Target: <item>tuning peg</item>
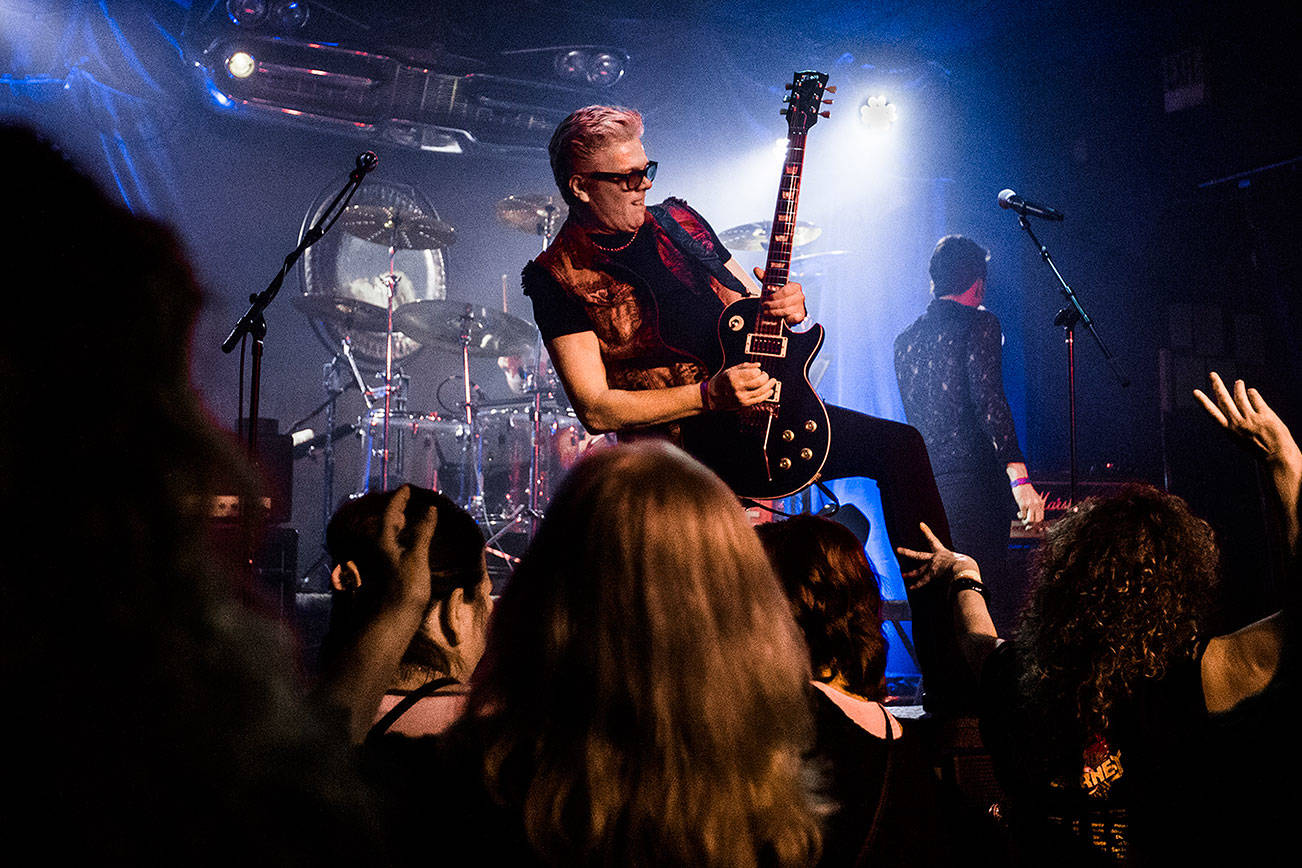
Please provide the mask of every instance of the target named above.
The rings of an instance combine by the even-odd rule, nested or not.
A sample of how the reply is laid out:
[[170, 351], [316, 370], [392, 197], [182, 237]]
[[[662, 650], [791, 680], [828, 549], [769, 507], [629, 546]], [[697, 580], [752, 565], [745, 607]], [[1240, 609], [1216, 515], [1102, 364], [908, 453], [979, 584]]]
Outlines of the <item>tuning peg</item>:
[[825, 99], [821, 101], [823, 104], [827, 104], [829, 105], [834, 103], [834, 100], [830, 99]]
[[787, 116], [788, 114], [788, 110], [786, 109], [780, 109], [778, 113], [782, 116]]
[[820, 116], [824, 118], [830, 118], [830, 111], [824, 111], [819, 113], [819, 117]]
[[837, 86], [827, 86], [825, 89], [826, 92], [835, 94], [837, 91]]
[[785, 90], [792, 90], [793, 88], [793, 84], [789, 82], [784, 85]]

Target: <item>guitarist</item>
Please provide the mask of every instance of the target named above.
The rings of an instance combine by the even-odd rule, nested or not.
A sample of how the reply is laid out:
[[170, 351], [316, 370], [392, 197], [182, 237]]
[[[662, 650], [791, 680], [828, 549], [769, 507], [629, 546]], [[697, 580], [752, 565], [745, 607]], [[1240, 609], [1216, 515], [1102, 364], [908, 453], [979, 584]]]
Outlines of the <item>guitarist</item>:
[[[575, 111], [558, 125], [549, 145], [550, 167], [570, 214], [551, 245], [523, 270], [523, 286], [552, 362], [579, 419], [591, 433], [616, 432], [620, 437], [663, 436], [681, 445], [680, 423], [689, 417], [737, 410], [771, 398], [776, 384], [757, 364], [747, 362], [723, 369], [716, 324], [725, 304], [757, 291], [753, 282], [722, 244], [709, 224], [683, 201], [670, 198], [656, 207], [645, 204], [657, 168], [643, 150], [641, 114], [622, 107], [591, 106]], [[917, 526], [924, 520], [944, 542], [949, 539], [948, 525], [921, 436], [907, 425], [828, 406], [832, 449], [821, 478], [866, 476], [878, 481], [891, 545], [925, 549], [927, 545]], [[947, 675], [948, 662], [961, 665], [956, 653], [942, 652], [935, 643], [951, 633], [945, 601], [930, 606], [931, 588], [913, 595], [915, 644], [927, 675], [928, 707], [940, 710], [957, 674]], [[784, 319], [794, 330], [810, 325], [801, 285], [787, 282], [765, 304], [764, 313]]]

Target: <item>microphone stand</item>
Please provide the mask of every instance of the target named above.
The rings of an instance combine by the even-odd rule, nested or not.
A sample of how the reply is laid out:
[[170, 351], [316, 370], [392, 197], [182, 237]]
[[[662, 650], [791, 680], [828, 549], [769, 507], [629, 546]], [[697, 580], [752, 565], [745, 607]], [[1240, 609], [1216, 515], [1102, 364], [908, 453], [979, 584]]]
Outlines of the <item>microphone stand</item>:
[[1053, 325], [1064, 328], [1067, 357], [1070, 471], [1069, 492], [1069, 501], [1074, 507], [1077, 502], [1078, 469], [1077, 454], [1077, 419], [1076, 415], [1074, 337], [1076, 324], [1083, 324], [1089, 331], [1122, 387], [1129, 387], [1130, 381], [1120, 370], [1113, 356], [1104, 343], [1097, 331], [1092, 320], [1081, 304], [1077, 296], [1066, 282], [1056, 266], [1048, 250], [1035, 235], [1025, 213], [1018, 211], [1019, 224], [1037, 249], [1042, 260], [1048, 265], [1057, 281], [1067, 305], [1054, 316]]
[[[315, 225], [306, 232], [297, 246], [285, 257], [280, 270], [262, 293], [250, 296], [250, 307], [235, 325], [220, 347], [224, 353], [229, 353], [251, 335], [253, 339], [250, 386], [248, 445], [250, 455], [256, 460], [257, 436], [257, 416], [260, 396], [262, 359], [267, 328], [264, 312], [277, 295], [287, 274], [306, 249], [319, 240], [325, 234], [347, 207], [365, 176], [378, 163], [374, 153], [367, 151], [357, 157], [356, 164], [345, 185], [334, 198]], [[244, 427], [243, 402], [241, 394], [239, 426]]]

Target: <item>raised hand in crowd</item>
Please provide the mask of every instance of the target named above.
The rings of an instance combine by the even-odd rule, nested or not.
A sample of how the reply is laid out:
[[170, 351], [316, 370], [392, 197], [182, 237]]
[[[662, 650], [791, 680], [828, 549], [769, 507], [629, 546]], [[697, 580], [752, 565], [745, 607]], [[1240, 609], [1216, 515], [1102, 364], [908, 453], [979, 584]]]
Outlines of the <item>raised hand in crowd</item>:
[[1255, 388], [1247, 387], [1243, 380], [1235, 380], [1232, 392], [1215, 371], [1209, 374], [1211, 397], [1197, 388], [1193, 394], [1215, 421], [1261, 461], [1270, 473], [1280, 501], [1288, 549], [1293, 557], [1297, 557], [1299, 540], [1299, 495], [1302, 490], [1302, 452], [1286, 425]]
[[412, 486], [404, 485], [395, 491], [385, 508], [376, 545], [383, 565], [391, 574], [375, 615], [340, 652], [324, 673], [316, 692], [320, 701], [346, 711], [350, 736], [360, 742], [373, 721], [375, 711], [405, 651], [420, 625], [430, 598], [431, 580], [429, 549], [437, 523], [437, 511], [431, 505], [418, 516], [409, 516], [406, 509], [412, 494]]
[[960, 652], [974, 674], [979, 673], [987, 657], [1001, 641], [987, 607], [986, 594], [978, 563], [969, 556], [949, 550], [925, 523], [920, 523], [920, 529], [929, 543], [930, 551], [919, 551], [902, 547], [895, 549], [899, 555], [920, 561], [919, 567], [903, 572], [902, 577], [912, 590], [936, 581], [947, 586], [947, 596], [953, 607], [954, 628]]
[[902, 547], [896, 547], [897, 554], [919, 561], [920, 565], [914, 569], [902, 572], [902, 577], [910, 591], [926, 586], [936, 579], [947, 582], [961, 575], [973, 575], [979, 579], [981, 572], [976, 561], [969, 556], [951, 551], [941, 542], [925, 522], [918, 525], [931, 547], [931, 551], [920, 551]]

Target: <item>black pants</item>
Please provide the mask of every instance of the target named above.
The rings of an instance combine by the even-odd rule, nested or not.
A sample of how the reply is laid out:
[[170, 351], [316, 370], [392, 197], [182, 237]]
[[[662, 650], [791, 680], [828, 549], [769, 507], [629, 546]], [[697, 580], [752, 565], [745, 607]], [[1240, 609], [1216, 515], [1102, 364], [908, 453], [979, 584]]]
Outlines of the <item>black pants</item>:
[[987, 589], [990, 614], [1000, 635], [1010, 637], [1022, 599], [1024, 582], [1014, 581], [1008, 568], [1010, 523], [1017, 510], [1005, 473], [994, 463], [986, 467], [970, 471], [937, 475], [936, 482], [948, 516], [955, 549], [976, 559], [981, 568], [982, 579]]
[[[930, 548], [918, 525], [924, 521], [947, 547], [953, 547], [950, 526], [923, 439], [916, 429], [903, 423], [878, 418], [828, 404], [831, 448], [821, 479], [826, 480], [857, 477], [872, 478], [879, 488], [886, 531], [893, 551], [897, 545], [924, 551]], [[928, 711], [939, 714], [966, 712], [974, 708], [975, 681], [960, 653], [953, 630], [953, 615], [946, 588], [932, 584], [907, 593], [913, 618], [913, 638], [924, 683], [924, 704]], [[912, 569], [917, 563], [900, 557], [901, 571]]]

